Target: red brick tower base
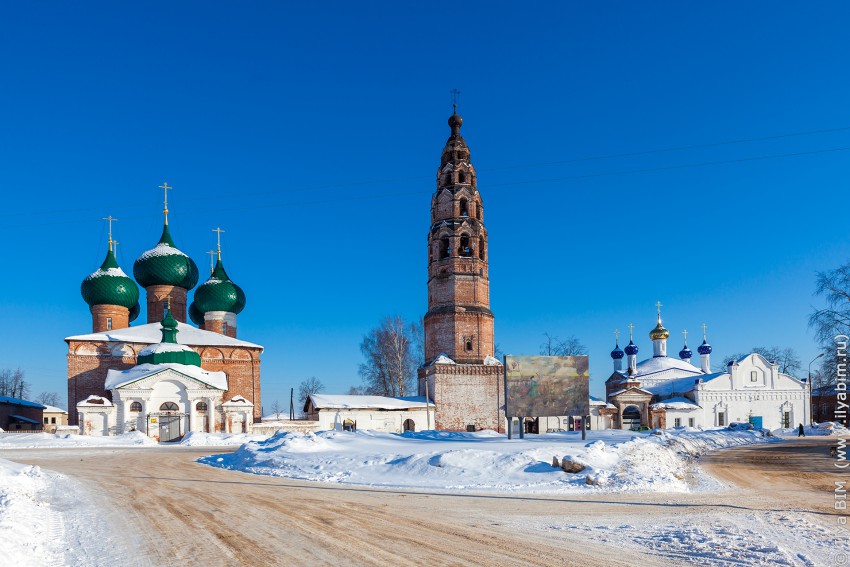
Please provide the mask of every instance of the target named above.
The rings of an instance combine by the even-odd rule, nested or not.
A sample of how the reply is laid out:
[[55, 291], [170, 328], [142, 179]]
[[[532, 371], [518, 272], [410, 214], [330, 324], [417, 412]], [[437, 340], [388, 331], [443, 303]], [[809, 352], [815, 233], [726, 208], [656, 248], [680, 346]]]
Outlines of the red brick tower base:
[[435, 429], [457, 431], [491, 429], [505, 434], [506, 422], [504, 416], [504, 370], [502, 366], [494, 366], [479, 364], [432, 364], [419, 369], [419, 395], [425, 395], [425, 380], [428, 380], [428, 394], [436, 406], [435, 421]]

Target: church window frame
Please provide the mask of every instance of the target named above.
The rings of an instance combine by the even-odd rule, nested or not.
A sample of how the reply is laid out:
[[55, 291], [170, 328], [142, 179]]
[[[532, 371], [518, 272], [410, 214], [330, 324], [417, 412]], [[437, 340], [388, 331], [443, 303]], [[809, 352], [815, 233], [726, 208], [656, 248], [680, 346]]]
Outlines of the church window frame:
[[111, 317], [107, 317], [106, 320], [106, 330], [113, 330], [113, 318]]
[[786, 429], [791, 427], [791, 412], [789, 411], [784, 411], [783, 414], [783, 428], [787, 428]]
[[758, 373], [755, 369], [750, 372], [750, 383], [754, 383], [758, 382]]
[[681, 427], [681, 419], [680, 417], [676, 417], [675, 419], [674, 417], [674, 427]]
[[175, 402], [171, 401], [166, 401], [161, 404], [159, 410], [163, 412], [167, 412], [180, 411], [179, 405]]
[[226, 335], [228, 331], [228, 324], [226, 321], [222, 323], [222, 334]]
[[688, 419], [688, 426], [691, 427], [695, 427], [695, 418], [691, 417], [689, 418]]
[[132, 412], [141, 412], [142, 410], [142, 406], [141, 402], [137, 401], [133, 401], [130, 405], [129, 411]]
[[208, 405], [207, 403], [203, 401], [199, 401], [198, 403], [197, 401], [195, 408], [197, 412], [207, 412], [208, 410]]
[[726, 413], [725, 411], [721, 411], [717, 413], [717, 425], [721, 427], [726, 426]]

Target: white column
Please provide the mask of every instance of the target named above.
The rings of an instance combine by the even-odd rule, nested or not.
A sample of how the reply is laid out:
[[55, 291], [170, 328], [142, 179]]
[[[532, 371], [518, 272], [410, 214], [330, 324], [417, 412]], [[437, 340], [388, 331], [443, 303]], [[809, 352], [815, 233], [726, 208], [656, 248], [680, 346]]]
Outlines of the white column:
[[209, 427], [208, 428], [210, 433], [215, 433], [215, 406], [213, 398], [207, 398], [208, 423]]
[[193, 399], [188, 399], [189, 409], [189, 422], [187, 425], [187, 433], [196, 429], [197, 427], [197, 416], [195, 407], [197, 402]]
[[142, 398], [141, 403], [142, 407], [141, 411], [141, 415], [143, 424], [141, 429], [144, 434], [149, 436], [149, 419], [147, 414], [148, 412], [148, 400]]
[[710, 354], [701, 354], [701, 371], [706, 374], [711, 373], [710, 366]]

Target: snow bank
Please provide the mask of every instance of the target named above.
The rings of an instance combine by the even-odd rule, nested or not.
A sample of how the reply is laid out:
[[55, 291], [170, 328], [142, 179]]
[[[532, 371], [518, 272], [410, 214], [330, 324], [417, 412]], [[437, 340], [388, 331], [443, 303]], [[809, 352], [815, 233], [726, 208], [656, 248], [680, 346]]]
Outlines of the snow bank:
[[[503, 492], [560, 493], [592, 490], [618, 492], [659, 491], [686, 491], [694, 487], [691, 462], [693, 457], [710, 450], [775, 440], [759, 431], [683, 430], [650, 434], [616, 430], [590, 432], [588, 441], [582, 441], [578, 432], [529, 435], [523, 440], [509, 440], [503, 435], [490, 431], [470, 433], [434, 431], [396, 434], [359, 430], [355, 432], [330, 431], [304, 434], [282, 432], [262, 441], [248, 442], [232, 454], [203, 457], [198, 461], [213, 466], [252, 473], [304, 480], [386, 487]], [[586, 467], [581, 473], [570, 474], [552, 466], [553, 457], [574, 461]]]
[[186, 446], [236, 446], [245, 444], [254, 441], [259, 441], [266, 440], [269, 436], [261, 435], [253, 435], [241, 433], [229, 434], [216, 434], [197, 432], [190, 432], [184, 436], [180, 444]]
[[[833, 435], [838, 436], [850, 435], [850, 431], [839, 422], [826, 422], [817, 424], [804, 426], [804, 432], [806, 436], [829, 436]], [[798, 427], [773, 430], [772, 434], [778, 436], [791, 436], [796, 437], [798, 434]]]
[[137, 431], [113, 436], [93, 436], [64, 433], [48, 434], [50, 433], [14, 434], [10, 433], [0, 434], [0, 448], [6, 449], [23, 448], [52, 448], [75, 447], [115, 447], [158, 446], [157, 442], [141, 432]]
[[45, 498], [49, 485], [49, 478], [36, 466], [20, 465], [0, 458], [0, 541], [3, 545], [3, 565], [45, 565], [62, 564], [63, 555], [51, 532], [51, 509]]

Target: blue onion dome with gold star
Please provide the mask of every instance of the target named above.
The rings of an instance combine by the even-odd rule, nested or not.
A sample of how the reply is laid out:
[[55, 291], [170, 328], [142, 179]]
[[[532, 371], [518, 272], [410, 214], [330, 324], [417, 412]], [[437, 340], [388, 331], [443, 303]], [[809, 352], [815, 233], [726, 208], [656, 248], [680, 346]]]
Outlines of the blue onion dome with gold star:
[[705, 338], [703, 342], [698, 348], [698, 353], [701, 355], [707, 355], [712, 353], [712, 348], [710, 344], [709, 343], [708, 344], [706, 339]]
[[637, 345], [634, 344], [632, 340], [630, 340], [629, 344], [625, 347], [624, 351], [626, 355], [632, 356], [637, 354], [639, 350], [637, 346]]
[[610, 355], [612, 359], [617, 360], [618, 360], [622, 359], [625, 355], [624, 351], [619, 347], [618, 342], [615, 346], [615, 349], [611, 351]]
[[111, 239], [109, 248], [105, 259], [99, 269], [85, 278], [81, 285], [81, 293], [84, 300], [91, 307], [97, 305], [111, 305], [124, 307], [131, 310], [131, 321], [132, 319], [132, 310], [138, 307], [139, 289], [135, 282], [123, 272], [116, 260], [112, 247]]
[[193, 304], [199, 313], [203, 314], [213, 311], [219, 311], [237, 314], [244, 309], [246, 301], [245, 295], [241, 288], [231, 281], [224, 268], [220, 256], [208, 280], [199, 286], [195, 292]]
[[166, 220], [160, 240], [154, 248], [145, 252], [136, 260], [133, 270], [134, 276], [141, 286], [146, 288], [153, 285], [166, 285], [179, 287], [188, 290], [196, 286], [199, 276], [198, 268], [193, 260], [177, 248], [170, 234], [169, 227]]

